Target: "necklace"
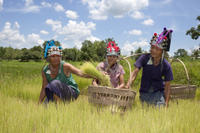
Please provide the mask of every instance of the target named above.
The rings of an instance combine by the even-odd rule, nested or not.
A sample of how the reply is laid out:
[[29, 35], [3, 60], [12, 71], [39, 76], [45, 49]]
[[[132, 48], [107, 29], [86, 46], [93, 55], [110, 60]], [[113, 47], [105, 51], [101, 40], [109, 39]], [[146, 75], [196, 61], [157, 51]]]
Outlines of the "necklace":
[[50, 65], [49, 64], [49, 68], [52, 75], [57, 75], [59, 70], [57, 69], [52, 69], [54, 68]]

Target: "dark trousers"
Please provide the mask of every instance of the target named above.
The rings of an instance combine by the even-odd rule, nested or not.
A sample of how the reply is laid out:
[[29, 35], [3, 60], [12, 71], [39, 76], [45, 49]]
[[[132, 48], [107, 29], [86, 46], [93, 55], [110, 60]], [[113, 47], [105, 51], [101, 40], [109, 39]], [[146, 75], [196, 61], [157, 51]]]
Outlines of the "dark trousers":
[[56, 95], [61, 99], [64, 101], [69, 101], [77, 99], [78, 95], [78, 93], [70, 86], [66, 84], [61, 82], [62, 81], [56, 80], [51, 81], [47, 86], [46, 85], [45, 91], [47, 98], [48, 102], [50, 101], [54, 101], [53, 95], [55, 94]]
[[164, 91], [159, 91], [155, 92], [148, 92], [146, 93], [140, 92], [140, 99], [144, 104], [144, 102], [148, 104], [153, 105], [160, 106], [165, 105]]

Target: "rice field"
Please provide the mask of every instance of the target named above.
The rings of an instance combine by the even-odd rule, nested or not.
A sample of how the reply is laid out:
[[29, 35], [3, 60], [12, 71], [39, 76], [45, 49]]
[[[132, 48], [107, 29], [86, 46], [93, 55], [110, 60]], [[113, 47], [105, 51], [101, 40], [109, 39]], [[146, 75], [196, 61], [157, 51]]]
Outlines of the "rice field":
[[[193, 133], [200, 132], [200, 124], [199, 120], [200, 116], [200, 88], [197, 89], [195, 100], [180, 100], [178, 104], [174, 102], [170, 102], [168, 108], [159, 108], [142, 106], [140, 102], [138, 93], [134, 104], [132, 110], [128, 110], [125, 114], [116, 113], [112, 114], [109, 108], [104, 108], [99, 110], [94, 106], [89, 104], [87, 98], [87, 86], [91, 84], [92, 80], [84, 79], [73, 75], [81, 90], [81, 94], [77, 100], [73, 102], [65, 104], [56, 104], [52, 103], [47, 105], [38, 105], [37, 103], [41, 87], [42, 80], [41, 77], [41, 69], [45, 63], [41, 62], [24, 62], [26, 63], [15, 61], [2, 61], [0, 64], [0, 132], [3, 133], [33, 133], [63, 133], [61, 132], [70, 133], [144, 133], [186, 133], [190, 132]], [[194, 84], [200, 87], [200, 61], [186, 62], [191, 80], [191, 84]], [[183, 67], [178, 63], [174, 63], [172, 66], [174, 74], [174, 79], [173, 84], [186, 84], [187, 82]], [[141, 71], [132, 89], [138, 91], [140, 83]], [[128, 67], [122, 60], [121, 64], [123, 65], [126, 72], [125, 81], [127, 81], [129, 76]], [[69, 62], [78, 67], [79, 67], [84, 63], [82, 62]], [[134, 64], [132, 60], [130, 64]], [[95, 65], [98, 65], [96, 61]]]

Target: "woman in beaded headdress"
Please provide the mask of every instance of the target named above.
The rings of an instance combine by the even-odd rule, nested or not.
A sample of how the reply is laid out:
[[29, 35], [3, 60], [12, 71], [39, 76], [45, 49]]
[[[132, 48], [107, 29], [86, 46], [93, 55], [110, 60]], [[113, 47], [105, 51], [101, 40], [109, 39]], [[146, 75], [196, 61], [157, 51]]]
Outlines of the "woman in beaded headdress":
[[42, 102], [46, 96], [47, 97], [47, 101], [55, 101], [59, 100], [66, 101], [70, 101], [75, 99], [79, 96], [80, 90], [79, 92], [78, 86], [72, 76], [72, 73], [85, 78], [92, 78], [91, 76], [84, 74], [83, 73], [83, 72], [72, 65], [63, 61], [62, 60], [62, 49], [59, 45], [59, 47], [55, 46], [55, 43], [52, 39], [51, 41], [47, 41], [44, 53], [44, 57], [47, 61], [49, 64], [43, 67], [42, 72], [42, 80], [43, 78], [42, 87], [38, 103], [42, 103]]
[[173, 76], [172, 69], [170, 65], [166, 59], [164, 59], [164, 57], [165, 51], [169, 51], [170, 47], [172, 30], [167, 30], [165, 27], [163, 31], [159, 36], [155, 32], [151, 40], [150, 44], [151, 46], [150, 50], [150, 54], [145, 54], [139, 57], [135, 63], [134, 65], [135, 67], [131, 75], [131, 77], [126, 86], [126, 88], [129, 88], [132, 83], [133, 82], [134, 82], [141, 68], [143, 69], [141, 82], [141, 86], [139, 91], [140, 93], [140, 100], [145, 103], [155, 105], [157, 106], [164, 105], [168, 106], [170, 91], [170, 81], [174, 80], [173, 79]]
[[[103, 73], [104, 74], [110, 77], [110, 81], [113, 88], [124, 88], [124, 76], [125, 72], [123, 68], [117, 61], [120, 55], [120, 48], [116, 45], [115, 41], [109, 41], [107, 44], [107, 50], [106, 57], [106, 61], [102, 62], [98, 64], [97, 69]], [[93, 85], [98, 86], [98, 84], [99, 84], [97, 80], [93, 80]]]

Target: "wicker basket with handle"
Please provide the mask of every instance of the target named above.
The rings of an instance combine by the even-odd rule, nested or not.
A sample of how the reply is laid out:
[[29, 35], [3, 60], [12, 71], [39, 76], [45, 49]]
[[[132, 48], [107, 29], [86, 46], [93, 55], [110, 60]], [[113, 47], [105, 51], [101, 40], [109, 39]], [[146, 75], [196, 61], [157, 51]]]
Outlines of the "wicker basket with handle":
[[136, 94], [136, 92], [132, 90], [128, 89], [116, 89], [108, 87], [102, 86], [89, 86], [88, 89], [88, 98], [89, 102], [98, 105], [104, 105], [102, 106], [109, 105], [116, 105], [120, 107], [124, 107], [129, 108], [133, 105]]
[[[136, 93], [136, 92], [130, 89], [117, 89], [105, 86], [92, 86], [92, 85], [88, 87], [88, 99], [89, 103], [91, 103], [97, 105], [104, 106], [115, 105], [119, 107], [130, 108], [133, 104], [135, 99]], [[122, 58], [128, 63], [129, 68], [130, 76], [131, 74], [131, 66], [129, 61], [125, 58]], [[121, 59], [117, 60], [120, 61]]]
[[190, 79], [188, 73], [188, 71], [185, 65], [181, 60], [177, 58], [178, 59], [173, 59], [171, 63], [171, 64], [175, 61], [176, 61], [180, 62], [183, 66], [185, 71], [188, 82], [186, 85], [177, 84], [175, 85], [171, 85], [170, 95], [170, 99], [172, 100], [183, 99], [193, 99], [195, 98], [196, 90], [197, 87], [194, 85], [190, 85]]

